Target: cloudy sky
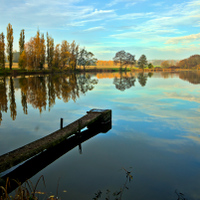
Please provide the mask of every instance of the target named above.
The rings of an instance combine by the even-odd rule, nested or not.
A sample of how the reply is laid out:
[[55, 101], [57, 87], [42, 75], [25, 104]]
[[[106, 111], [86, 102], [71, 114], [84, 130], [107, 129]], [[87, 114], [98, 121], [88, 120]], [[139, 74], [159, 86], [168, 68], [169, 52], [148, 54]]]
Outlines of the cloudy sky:
[[38, 28], [42, 34], [48, 32], [54, 39], [56, 44], [66, 40], [71, 43], [74, 40], [81, 46], [94, 53], [96, 58], [103, 60], [112, 60], [117, 51], [124, 50], [133, 54], [138, 60], [142, 53], [146, 55], [148, 60], [155, 59], [183, 59], [195, 54], [200, 54], [200, 0], [166, 0], [168, 1], [157, 0], [73, 0], [0, 0], [0, 31], [6, 35], [6, 28], [9, 22], [13, 26], [14, 34], [14, 49], [18, 51], [18, 42], [21, 29], [25, 29], [26, 43], [31, 37], [35, 36]]

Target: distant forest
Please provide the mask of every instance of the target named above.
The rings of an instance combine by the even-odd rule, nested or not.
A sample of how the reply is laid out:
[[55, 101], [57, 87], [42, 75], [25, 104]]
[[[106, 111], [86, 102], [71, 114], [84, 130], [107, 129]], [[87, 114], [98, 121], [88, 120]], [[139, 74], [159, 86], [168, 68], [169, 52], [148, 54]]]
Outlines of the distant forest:
[[[200, 55], [196, 54], [197, 55], [193, 55], [186, 59], [180, 60], [149, 60], [148, 63], [151, 63], [154, 67], [169, 68], [173, 68], [190, 69], [200, 69]], [[108, 61], [98, 60], [96, 65], [99, 66], [106, 67], [110, 66], [114, 66], [114, 61]], [[137, 67], [137, 60], [135, 66]]]

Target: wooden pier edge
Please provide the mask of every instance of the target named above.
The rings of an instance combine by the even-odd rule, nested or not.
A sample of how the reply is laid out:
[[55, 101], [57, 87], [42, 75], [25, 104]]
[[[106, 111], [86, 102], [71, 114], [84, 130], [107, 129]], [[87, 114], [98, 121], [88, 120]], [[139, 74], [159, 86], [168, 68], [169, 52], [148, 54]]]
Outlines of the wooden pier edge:
[[77, 120], [66, 126], [42, 138], [23, 146], [17, 149], [0, 156], [0, 172], [2, 172], [28, 159], [43, 151], [52, 147], [58, 144], [63, 141], [70, 136], [74, 134], [77, 134], [82, 129], [86, 127], [90, 128], [99, 127], [103, 124], [111, 121], [112, 115], [112, 111], [109, 109], [101, 110], [103, 109], [93, 109], [89, 111], [88, 110], [87, 114]]

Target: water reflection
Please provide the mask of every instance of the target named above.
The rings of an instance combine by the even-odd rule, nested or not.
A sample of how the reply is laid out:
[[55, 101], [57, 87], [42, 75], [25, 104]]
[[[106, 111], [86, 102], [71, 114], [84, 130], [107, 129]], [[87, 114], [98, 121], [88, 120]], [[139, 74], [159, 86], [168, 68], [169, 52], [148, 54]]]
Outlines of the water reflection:
[[119, 76], [115, 76], [114, 79], [113, 84], [115, 85], [116, 89], [123, 91], [132, 87], [135, 86], [136, 78], [137, 76], [138, 81], [143, 88], [146, 85], [148, 77], [151, 78], [153, 76], [153, 72], [152, 74], [151, 72], [147, 74], [143, 72], [136, 74], [129, 72], [131, 73], [125, 73], [121, 72], [120, 71]]
[[[73, 74], [68, 75], [64, 74], [60, 75], [38, 76], [21, 77], [14, 82], [12, 75], [9, 79], [9, 89], [8, 94], [10, 105], [10, 111], [12, 120], [15, 120], [17, 115], [17, 107], [15, 97], [15, 83], [21, 90], [21, 102], [23, 109], [24, 114], [28, 114], [28, 104], [31, 104], [33, 108], [38, 109], [41, 114], [48, 107], [49, 112], [55, 104], [56, 98], [61, 99], [65, 102], [68, 102], [71, 98], [74, 102], [79, 98], [81, 94], [85, 94], [87, 91], [92, 90], [97, 83], [98, 83], [98, 79], [93, 78], [88, 74]], [[6, 81], [6, 77], [1, 77], [0, 80], [0, 125], [2, 120], [2, 112], [7, 112], [8, 108], [7, 92]]]
[[123, 91], [130, 88], [135, 85], [136, 78], [135, 77], [132, 73], [128, 74], [127, 73], [123, 74], [123, 72], [120, 72], [120, 76], [119, 78], [117, 77], [114, 78], [113, 84], [115, 85], [116, 89]]
[[147, 81], [148, 75], [143, 73], [139, 73], [138, 76], [138, 80], [141, 86], [144, 87], [145, 86]]
[[0, 98], [0, 124], [1, 126], [2, 116], [2, 112], [6, 112], [6, 114], [8, 109], [7, 105], [8, 101], [7, 103], [7, 91], [5, 77], [0, 77], [0, 95], [1, 93]]
[[187, 72], [182, 72], [179, 74], [179, 78], [183, 80], [185, 80], [193, 84], [200, 84], [200, 71], [189, 71]]
[[28, 104], [30, 104], [33, 108], [38, 109], [40, 113], [41, 113], [47, 109], [50, 111], [55, 104], [56, 98], [61, 99], [66, 103], [72, 100], [76, 102], [80, 95], [94, 89], [94, 86], [98, 83], [98, 79], [105, 78], [113, 78], [113, 83], [118, 90], [123, 91], [135, 86], [137, 80], [139, 84], [143, 87], [145, 87], [148, 81], [148, 78], [154, 77], [161, 77], [166, 79], [176, 77], [187, 81], [193, 84], [200, 84], [200, 71], [186, 71], [184, 72], [178, 72], [170, 73], [172, 72], [151, 73], [153, 72], [146, 73], [142, 72], [140, 73], [130, 72], [110, 73], [106, 73], [96, 74], [96, 78], [92, 78], [91, 74], [76, 74], [72, 73], [68, 75], [66, 74], [61, 74], [53, 75], [51, 74], [47, 76], [43, 75], [37, 76], [22, 77], [15, 79], [12, 76], [8, 78], [0, 77], [0, 126], [3, 119], [2, 114], [3, 112], [7, 113], [8, 109], [8, 100], [10, 104], [9, 106], [11, 119], [15, 121], [17, 114], [17, 106], [15, 98], [15, 89], [21, 89], [21, 104], [23, 109], [23, 113], [27, 115], [28, 113]]

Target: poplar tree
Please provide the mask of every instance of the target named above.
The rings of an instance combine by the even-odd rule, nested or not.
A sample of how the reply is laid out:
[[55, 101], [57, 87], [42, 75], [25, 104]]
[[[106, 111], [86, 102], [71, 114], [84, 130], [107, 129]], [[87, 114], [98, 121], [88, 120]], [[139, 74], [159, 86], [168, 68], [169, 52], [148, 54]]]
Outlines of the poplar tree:
[[9, 23], [7, 27], [7, 49], [8, 59], [10, 70], [12, 70], [13, 58], [13, 39], [14, 41], [13, 33], [13, 29], [11, 24]]
[[75, 41], [73, 41], [70, 46], [70, 57], [69, 64], [72, 69], [72, 70], [76, 70], [77, 63], [78, 59], [79, 51], [79, 45], [76, 45]]
[[19, 46], [20, 56], [24, 50], [25, 40], [25, 36], [24, 29], [22, 29], [20, 35], [19, 44]]
[[45, 62], [45, 47], [46, 49], [45, 43], [44, 34], [41, 34], [40, 46], [41, 50], [40, 64], [40, 68], [41, 70], [44, 66]]
[[47, 59], [48, 69], [52, 70], [50, 69], [52, 69], [52, 65], [54, 53], [54, 39], [48, 35], [48, 31], [47, 34]]
[[5, 37], [3, 33], [3, 31], [0, 35], [0, 68], [5, 69], [5, 40], [4, 42]]
[[25, 42], [25, 36], [24, 29], [22, 29], [20, 33], [19, 45], [19, 49], [20, 53], [18, 64], [21, 69], [25, 69], [26, 65], [26, 58], [25, 54], [26, 55], [24, 50]]

